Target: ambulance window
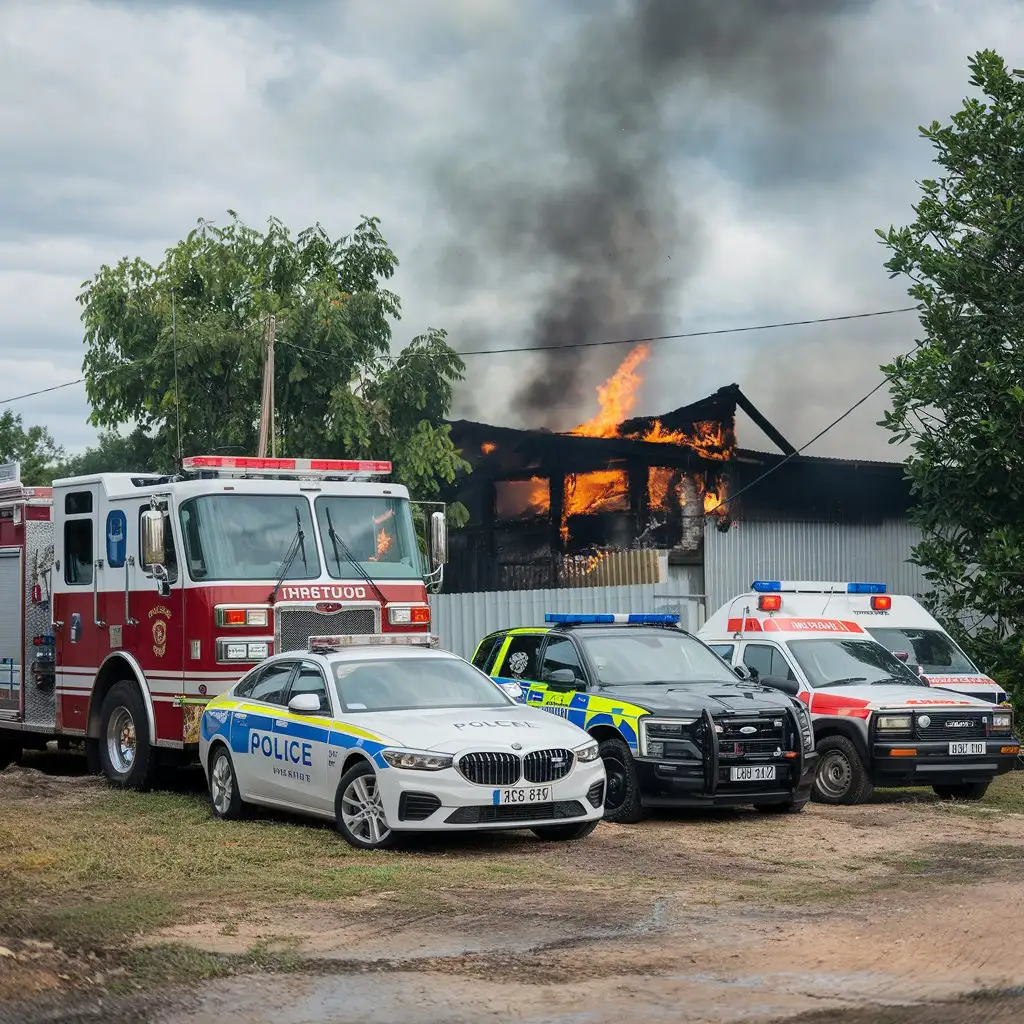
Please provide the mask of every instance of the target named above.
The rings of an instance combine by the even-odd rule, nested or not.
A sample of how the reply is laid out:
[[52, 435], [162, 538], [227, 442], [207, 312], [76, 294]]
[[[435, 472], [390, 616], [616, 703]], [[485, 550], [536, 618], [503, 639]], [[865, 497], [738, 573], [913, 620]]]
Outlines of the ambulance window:
[[552, 672], [562, 669], [572, 669], [578, 681], [585, 681], [586, 676], [578, 653], [573, 643], [566, 637], [556, 637], [550, 639], [544, 653], [540, 677], [541, 681], [546, 680]]
[[91, 491], [68, 493], [65, 497], [65, 515], [71, 515], [89, 514], [93, 512], [92, 495]]
[[[165, 514], [164, 519], [165, 523], [164, 536], [164, 566], [168, 574], [168, 581], [172, 583], [176, 582], [178, 577], [178, 571], [176, 555], [169, 516]], [[139, 566], [144, 566], [144, 553], [142, 547], [142, 514], [150, 509], [150, 505], [146, 504], [139, 507], [139, 549], [138, 562]]]
[[538, 664], [539, 648], [544, 637], [540, 635], [533, 634], [529, 635], [514, 635], [508, 648], [500, 676], [539, 681]]
[[486, 637], [482, 640], [472, 659], [472, 665], [485, 672], [489, 672], [495, 657], [500, 649], [501, 643], [504, 638], [504, 634], [498, 633]]
[[731, 664], [732, 658], [735, 650], [735, 646], [731, 644], [708, 644], [711, 650], [724, 660], [726, 663]]
[[251, 690], [246, 696], [253, 700], [278, 705], [285, 706], [288, 680], [294, 667], [294, 662], [284, 662], [270, 664], [260, 673]]
[[330, 713], [331, 708], [327, 694], [326, 682], [320, 670], [314, 665], [303, 663], [292, 682], [288, 697], [289, 702], [296, 696], [300, 694], [315, 694], [319, 699], [321, 712]]
[[93, 577], [93, 521], [91, 518], [66, 521], [64, 529], [64, 578], [66, 584], [80, 586], [91, 585]]
[[744, 647], [743, 662], [749, 669], [756, 671], [759, 676], [789, 679], [796, 679], [782, 652], [770, 645], [748, 644]]

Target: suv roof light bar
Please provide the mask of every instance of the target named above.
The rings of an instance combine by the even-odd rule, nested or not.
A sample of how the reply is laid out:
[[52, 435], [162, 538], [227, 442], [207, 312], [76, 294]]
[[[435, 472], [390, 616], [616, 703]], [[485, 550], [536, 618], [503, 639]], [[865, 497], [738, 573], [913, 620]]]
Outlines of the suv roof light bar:
[[755, 581], [751, 585], [752, 592], [761, 593], [774, 593], [778, 592], [797, 593], [832, 594], [842, 593], [855, 594], [885, 594], [888, 586], [884, 583], [867, 582], [761, 581]]
[[355, 647], [392, 646], [405, 646], [436, 647], [439, 639], [436, 635], [420, 633], [421, 634], [358, 634], [323, 636], [312, 636], [308, 638], [308, 649], [310, 653], [328, 653], [337, 652]]
[[675, 613], [546, 613], [545, 622], [563, 624], [678, 624], [680, 620], [680, 615]]
[[198, 472], [202, 471], [229, 474], [314, 477], [342, 474], [356, 474], [370, 476], [389, 475], [392, 471], [391, 461], [367, 460], [265, 458], [218, 456], [191, 456], [182, 459], [182, 469], [186, 472]]

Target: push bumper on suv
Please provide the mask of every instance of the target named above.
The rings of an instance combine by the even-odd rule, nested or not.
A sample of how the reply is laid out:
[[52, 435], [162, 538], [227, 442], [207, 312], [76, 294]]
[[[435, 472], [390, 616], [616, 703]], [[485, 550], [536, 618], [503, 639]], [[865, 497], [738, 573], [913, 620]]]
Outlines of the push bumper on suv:
[[[647, 807], [719, 807], [805, 801], [809, 798], [817, 766], [818, 754], [802, 744], [799, 723], [794, 715], [781, 711], [762, 714], [712, 718], [709, 712], [704, 713], [700, 761], [652, 757], [644, 750], [635, 760], [642, 806]], [[758, 729], [753, 738], [741, 730]], [[772, 725], [782, 719], [782, 726]], [[775, 776], [765, 780], [764, 774]]]

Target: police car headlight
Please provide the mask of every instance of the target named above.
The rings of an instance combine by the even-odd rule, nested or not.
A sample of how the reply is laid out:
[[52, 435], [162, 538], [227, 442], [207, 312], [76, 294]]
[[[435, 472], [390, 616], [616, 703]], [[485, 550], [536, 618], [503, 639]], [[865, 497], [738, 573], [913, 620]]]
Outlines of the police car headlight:
[[380, 752], [385, 762], [392, 767], [412, 770], [437, 771], [452, 767], [453, 759], [451, 755], [440, 754], [424, 751], [386, 749]]
[[993, 732], [1007, 733], [1011, 731], [1013, 723], [1013, 718], [1012, 713], [997, 713], [993, 715], [992, 724]]
[[599, 744], [595, 741], [589, 741], [574, 750], [575, 755], [578, 762], [591, 762], [595, 760], [599, 757]]

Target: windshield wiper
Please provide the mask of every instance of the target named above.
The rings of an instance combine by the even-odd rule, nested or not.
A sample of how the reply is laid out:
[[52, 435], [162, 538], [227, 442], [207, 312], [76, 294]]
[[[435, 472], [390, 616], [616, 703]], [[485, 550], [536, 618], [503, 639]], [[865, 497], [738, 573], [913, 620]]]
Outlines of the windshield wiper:
[[867, 682], [867, 677], [848, 677], [826, 682], [818, 685], [818, 689], [836, 686], [851, 685], [856, 683]]
[[304, 567], [308, 574], [308, 563], [304, 546], [304, 532], [302, 528], [301, 517], [299, 506], [294, 507], [296, 522], [296, 532], [287, 550], [278, 579], [268, 598], [268, 603], [274, 603], [277, 592], [286, 578], [297, 555], [301, 553]]
[[325, 512], [328, 529], [328, 536], [331, 541], [339, 575], [342, 571], [341, 560], [341, 553], [344, 553], [346, 560], [350, 563], [360, 576], [374, 592], [381, 604], [382, 613], [389, 603], [377, 585], [356, 559], [350, 550], [334, 529], [330, 509], [325, 504]]

